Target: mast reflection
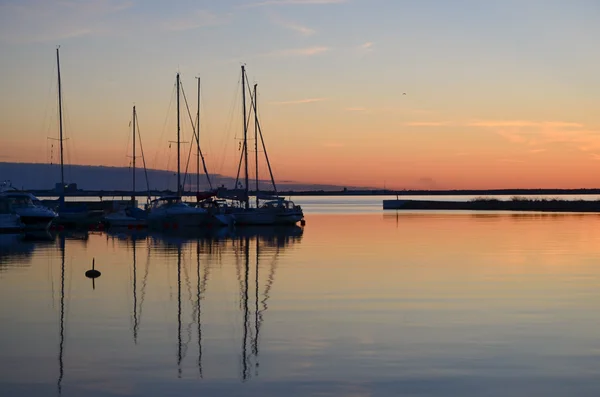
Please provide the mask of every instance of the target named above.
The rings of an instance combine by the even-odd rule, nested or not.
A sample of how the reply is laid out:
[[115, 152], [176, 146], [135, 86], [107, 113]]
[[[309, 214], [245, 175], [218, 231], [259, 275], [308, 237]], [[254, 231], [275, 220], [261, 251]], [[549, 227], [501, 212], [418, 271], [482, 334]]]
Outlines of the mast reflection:
[[64, 317], [65, 309], [64, 305], [65, 297], [65, 235], [59, 235], [59, 244], [61, 256], [61, 276], [60, 299], [60, 313], [59, 322], [60, 326], [59, 331], [59, 376], [57, 382], [58, 395], [60, 396], [62, 392], [62, 382], [64, 374], [64, 365], [63, 361], [64, 347]]
[[[282, 250], [301, 241], [304, 228], [295, 227], [270, 227], [242, 228], [224, 233], [220, 230], [215, 232], [203, 231], [201, 235], [197, 233], [158, 233], [150, 231], [147, 239], [149, 252], [157, 253], [164, 257], [176, 259], [177, 328], [176, 355], [177, 377], [182, 378], [193, 325], [197, 327], [197, 353], [195, 359], [199, 378], [205, 378], [205, 331], [203, 327], [203, 316], [206, 311], [205, 301], [210, 274], [211, 264], [219, 264], [223, 258], [231, 258], [237, 277], [238, 300], [241, 313], [242, 335], [238, 357], [238, 366], [242, 382], [246, 382], [253, 376], [259, 376], [259, 360], [261, 328], [264, 324], [264, 317], [267, 310], [271, 290], [274, 284], [279, 255]], [[137, 246], [135, 241], [132, 246], [133, 256], [133, 313], [134, 343], [137, 343], [140, 324], [141, 310], [138, 306], [138, 292]], [[195, 258], [196, 291], [190, 282], [186, 261], [188, 257]], [[182, 282], [188, 287], [189, 297], [184, 297]], [[191, 323], [187, 323], [188, 309], [191, 316]], [[184, 301], [189, 299], [190, 309]], [[261, 269], [266, 270], [263, 275]]]

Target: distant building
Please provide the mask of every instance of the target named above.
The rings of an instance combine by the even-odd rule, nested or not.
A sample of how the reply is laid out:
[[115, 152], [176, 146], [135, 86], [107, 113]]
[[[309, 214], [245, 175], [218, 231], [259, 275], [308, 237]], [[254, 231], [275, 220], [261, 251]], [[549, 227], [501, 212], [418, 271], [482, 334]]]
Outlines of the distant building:
[[[77, 192], [78, 188], [76, 183], [72, 183], [68, 184], [65, 184], [64, 189], [64, 192], [67, 193]], [[61, 192], [63, 189], [61, 189], [61, 183], [56, 183], [55, 186], [54, 190], [57, 192]]]

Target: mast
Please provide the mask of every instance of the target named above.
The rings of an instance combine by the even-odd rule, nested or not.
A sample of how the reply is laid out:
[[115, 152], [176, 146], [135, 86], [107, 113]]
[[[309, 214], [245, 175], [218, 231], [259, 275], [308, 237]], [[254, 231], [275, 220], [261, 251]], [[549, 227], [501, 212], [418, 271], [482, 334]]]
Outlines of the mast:
[[64, 200], [64, 190], [65, 186], [64, 177], [64, 169], [63, 146], [63, 126], [62, 103], [61, 78], [60, 67], [59, 47], [57, 47], [56, 52], [57, 66], [58, 88], [58, 100], [59, 122], [59, 130], [60, 152], [60, 158], [61, 180], [61, 188], [60, 192], [61, 196], [61, 207]]
[[132, 117], [133, 119], [132, 123], [133, 129], [132, 128], [133, 142], [133, 151], [132, 155], [133, 159], [133, 175], [132, 180], [133, 178], [132, 185], [132, 206], [135, 202], [136, 192], [136, 182], [135, 178], [136, 170], [136, 108], [134, 104], [133, 109], [133, 113]]
[[254, 86], [254, 90], [253, 94], [254, 98], [253, 103], [253, 108], [255, 119], [255, 138], [254, 136], [255, 142], [255, 167], [256, 185], [255, 189], [256, 195], [256, 206], [258, 209], [259, 203], [259, 176], [258, 153], [258, 126], [257, 103], [257, 85], [255, 82]]
[[197, 146], [197, 197], [199, 197], [200, 189], [199, 183], [200, 179], [200, 155], [201, 157], [200, 148], [200, 103], [201, 97], [200, 99], [201, 81], [198, 76], [198, 86], [197, 93], [198, 97], [197, 100], [197, 124], [196, 128], [197, 132], [196, 134]]
[[181, 196], [181, 190], [180, 177], [181, 179], [180, 170], [180, 76], [178, 72], [176, 76], [177, 92], [177, 196]]
[[63, 363], [65, 331], [64, 329], [65, 317], [65, 238], [62, 234], [59, 238], [61, 257], [61, 281], [60, 304], [60, 311], [59, 354], [58, 360], [59, 362], [59, 376], [57, 382], [58, 395], [60, 396], [62, 392], [62, 382], [64, 375], [64, 361]]
[[242, 89], [243, 111], [244, 135], [244, 143], [243, 147], [244, 153], [245, 179], [245, 208], [248, 209], [249, 207], [249, 194], [248, 190], [249, 186], [248, 173], [248, 161], [247, 138], [247, 127], [246, 110], [245, 87], [246, 86], [245, 79], [245, 67], [246, 66], [242, 65]]

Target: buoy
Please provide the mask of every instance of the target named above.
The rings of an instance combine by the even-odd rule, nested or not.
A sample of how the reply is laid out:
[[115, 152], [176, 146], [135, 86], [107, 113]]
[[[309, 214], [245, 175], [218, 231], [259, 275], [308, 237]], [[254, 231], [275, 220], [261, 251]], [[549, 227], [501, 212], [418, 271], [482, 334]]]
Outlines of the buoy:
[[91, 278], [93, 282], [93, 289], [95, 289], [95, 279], [101, 276], [101, 272], [97, 270], [95, 270], [95, 258], [93, 258], [92, 267], [92, 269], [85, 272], [85, 276], [88, 278]]
[[305, 226], [306, 221], [303, 219], [300, 221], [301, 226]]

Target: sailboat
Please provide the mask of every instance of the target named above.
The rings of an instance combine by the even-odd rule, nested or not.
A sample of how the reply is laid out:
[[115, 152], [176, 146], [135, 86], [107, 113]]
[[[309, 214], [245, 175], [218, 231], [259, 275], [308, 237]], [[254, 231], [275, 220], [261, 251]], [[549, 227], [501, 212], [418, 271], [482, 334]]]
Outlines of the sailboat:
[[[292, 225], [302, 221], [304, 216], [301, 207], [282, 197], [278, 197], [275, 183], [259, 123], [257, 111], [257, 97], [256, 93], [257, 85], [254, 85], [254, 90], [250, 94], [252, 109], [254, 115], [255, 135], [256, 195], [255, 207], [251, 207], [249, 198], [248, 143], [248, 123], [246, 109], [246, 88], [251, 89], [246, 83], [247, 78], [244, 64], [242, 66], [242, 91], [243, 125], [244, 136], [243, 140], [242, 153], [240, 160], [240, 169], [243, 161], [244, 167], [244, 189], [242, 194], [237, 196], [237, 200], [243, 202], [243, 207], [235, 210], [236, 225]], [[258, 166], [258, 142], [259, 136], [261, 141], [271, 180], [273, 187], [274, 195], [265, 197], [266, 201], [260, 205], [261, 195], [259, 191]], [[236, 177], [236, 186], [238, 185], [238, 181]]]
[[131, 206], [104, 216], [104, 222], [109, 227], [115, 227], [142, 228], [147, 226], [148, 222], [148, 216], [147, 212], [137, 207], [137, 202], [135, 198], [136, 188], [136, 181], [135, 177], [136, 169], [136, 126], [137, 118], [136, 107], [133, 105], [132, 126], [133, 143], [132, 154], [132, 166], [133, 170], [132, 175], [132, 191], [133, 193]]
[[[197, 94], [198, 94], [197, 103], [197, 108], [196, 123], [195, 138], [197, 146], [196, 183], [197, 191], [196, 196], [197, 200], [196, 207], [206, 209], [210, 215], [209, 223], [213, 226], [233, 226], [235, 223], [235, 216], [227, 207], [225, 200], [216, 199], [217, 191], [213, 191], [211, 182], [200, 146], [200, 103], [201, 81], [198, 77]], [[200, 192], [200, 160], [202, 160], [204, 170], [210, 190], [207, 192]]]
[[178, 72], [176, 75], [177, 99], [177, 195], [164, 196], [151, 201], [148, 216], [148, 222], [149, 226], [157, 228], [172, 229], [183, 227], [196, 227], [208, 223], [210, 216], [206, 209], [191, 206], [183, 201], [182, 198], [180, 146], [181, 142], [180, 137], [180, 76]]
[[56, 51], [58, 90], [58, 105], [59, 127], [60, 157], [61, 185], [60, 183], [58, 206], [57, 210], [58, 214], [57, 219], [58, 223], [77, 226], [89, 223], [95, 223], [100, 221], [103, 215], [102, 211], [89, 211], [85, 205], [76, 205], [72, 204], [67, 206], [65, 202], [65, 189], [64, 170], [63, 123], [62, 100], [62, 92], [61, 81], [60, 64], [59, 47]]

